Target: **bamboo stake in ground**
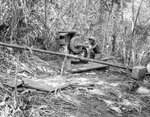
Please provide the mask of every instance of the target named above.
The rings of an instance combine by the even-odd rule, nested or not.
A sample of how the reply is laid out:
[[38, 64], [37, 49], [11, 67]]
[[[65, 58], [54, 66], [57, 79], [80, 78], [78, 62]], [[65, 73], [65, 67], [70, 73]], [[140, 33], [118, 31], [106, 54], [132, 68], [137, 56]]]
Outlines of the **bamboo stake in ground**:
[[61, 74], [60, 74], [62, 77], [64, 69], [66, 61], [67, 61], [67, 56], [66, 55], [68, 52], [68, 45], [66, 45], [65, 47], [64, 54], [65, 52], [65, 57], [63, 62], [61, 70]]
[[18, 70], [18, 65], [19, 59], [19, 55], [18, 53], [16, 60], [16, 66], [15, 79], [15, 89], [14, 102], [14, 106], [16, 109], [17, 105], [17, 82]]
[[67, 60], [67, 56], [65, 56], [62, 66], [61, 70], [61, 74], [60, 74], [62, 77], [63, 73], [65, 67], [65, 64]]

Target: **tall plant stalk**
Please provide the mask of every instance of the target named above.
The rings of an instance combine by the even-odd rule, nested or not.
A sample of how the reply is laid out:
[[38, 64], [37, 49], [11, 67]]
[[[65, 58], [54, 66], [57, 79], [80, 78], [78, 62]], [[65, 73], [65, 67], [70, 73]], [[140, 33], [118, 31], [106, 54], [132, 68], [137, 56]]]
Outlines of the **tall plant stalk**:
[[17, 105], [17, 82], [18, 70], [18, 66], [19, 58], [19, 54], [17, 55], [16, 66], [15, 79], [15, 91], [14, 102], [14, 106], [16, 109]]
[[134, 24], [134, 0], [132, 0], [132, 29], [131, 29], [133, 32]]
[[45, 0], [45, 28], [47, 24], [47, 0]]

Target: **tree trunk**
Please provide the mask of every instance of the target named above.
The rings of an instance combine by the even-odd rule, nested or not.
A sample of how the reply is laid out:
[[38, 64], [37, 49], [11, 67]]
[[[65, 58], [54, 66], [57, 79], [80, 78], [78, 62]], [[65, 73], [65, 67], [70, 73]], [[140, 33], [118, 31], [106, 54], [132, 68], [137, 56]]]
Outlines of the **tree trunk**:
[[113, 17], [113, 33], [111, 43], [111, 50], [112, 48], [111, 52], [114, 57], [115, 54], [116, 49], [115, 51], [116, 48], [115, 46], [116, 46], [117, 32], [117, 27], [118, 29], [117, 24], [118, 13], [117, 15], [118, 8], [118, 5], [113, 5], [114, 8], [112, 9], [113, 11], [112, 10], [112, 15], [116, 17]]
[[126, 35], [125, 31], [124, 20], [123, 5], [124, 1], [123, 3], [123, 0], [121, 0], [121, 19], [122, 27], [122, 31], [121, 35], [122, 37], [121, 38], [122, 42], [121, 47], [122, 45], [122, 49], [121, 52], [122, 50], [123, 63], [125, 62], [126, 58], [126, 48], [125, 43], [126, 43], [124, 39], [125, 39], [125, 35]]
[[112, 37], [112, 55], [114, 56], [115, 55], [115, 51], [116, 41], [116, 37], [115, 33]]
[[[140, 11], [142, 4], [144, 0], [141, 0], [137, 13], [133, 23], [134, 23], [132, 29], [133, 27], [132, 32], [133, 36], [134, 34], [135, 28], [137, 21]], [[133, 13], [133, 15], [134, 15], [134, 14]]]
[[[136, 45], [136, 41], [134, 37], [135, 35], [135, 29], [137, 21], [140, 11], [142, 3], [144, 0], [141, 0], [140, 5], [139, 5], [137, 13], [135, 19], [132, 20], [133, 24], [132, 29], [132, 45], [131, 49], [132, 59], [133, 65], [135, 65], [136, 57], [136, 51], [135, 53]], [[134, 19], [134, 0], [132, 0], [133, 4], [132, 2], [133, 10], [132, 9], [133, 13], [132, 15]]]

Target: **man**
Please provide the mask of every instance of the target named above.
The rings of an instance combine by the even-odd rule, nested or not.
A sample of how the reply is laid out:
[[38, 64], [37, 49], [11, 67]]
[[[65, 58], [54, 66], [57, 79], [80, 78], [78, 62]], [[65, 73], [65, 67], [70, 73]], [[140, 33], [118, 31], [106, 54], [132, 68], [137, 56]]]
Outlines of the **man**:
[[94, 60], [95, 56], [95, 53], [100, 53], [100, 50], [97, 42], [96, 41], [95, 37], [91, 36], [93, 37], [88, 38], [88, 49], [87, 47], [88, 54], [88, 58], [93, 58]]

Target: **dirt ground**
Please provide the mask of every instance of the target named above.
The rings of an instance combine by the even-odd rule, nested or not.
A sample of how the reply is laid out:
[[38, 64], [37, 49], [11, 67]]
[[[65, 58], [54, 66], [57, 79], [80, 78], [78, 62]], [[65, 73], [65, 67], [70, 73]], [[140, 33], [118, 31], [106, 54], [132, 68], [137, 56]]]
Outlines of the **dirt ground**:
[[[24, 64], [24, 68], [26, 68], [26, 72], [19, 70], [20, 75], [28, 79], [35, 77], [38, 79], [43, 79], [47, 78], [52, 79], [62, 80], [70, 84], [63, 89], [59, 88], [52, 92], [48, 92], [38, 91], [34, 89], [28, 89], [22, 86], [17, 88], [18, 90], [17, 95], [15, 94], [15, 90], [7, 86], [3, 85], [3, 83], [6, 83], [13, 78], [13, 72], [13, 68], [9, 66], [13, 66], [13, 62], [1, 62], [1, 83], [0, 88], [1, 86], [0, 101], [0, 115], [3, 117], [13, 117], [11, 116], [20, 117], [150, 117], [150, 101], [149, 94], [141, 94], [137, 93], [137, 89], [141, 86], [146, 86], [148, 91], [149, 87], [149, 75], [145, 78], [144, 82], [138, 82], [134, 80], [130, 77], [131, 73], [128, 71], [120, 69], [110, 67], [109, 69], [103, 70], [97, 70], [81, 73], [72, 74], [70, 73], [66, 73], [61, 76], [57, 73], [60, 72], [56, 64], [51, 62], [47, 66], [47, 62], [40, 61], [34, 58], [34, 59], [30, 61], [30, 67], [28, 62]], [[50, 64], [56, 67], [52, 69], [54, 70], [48, 69]], [[38, 67], [39, 63], [43, 68], [41, 69]], [[38, 69], [32, 69], [36, 66]], [[44, 68], [47, 69], [44, 71]]]

